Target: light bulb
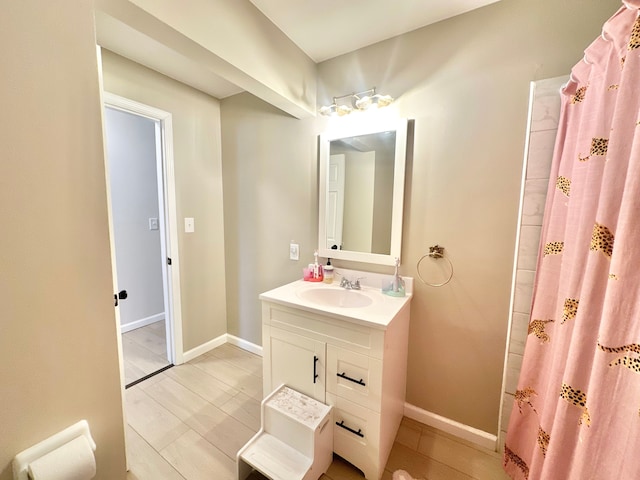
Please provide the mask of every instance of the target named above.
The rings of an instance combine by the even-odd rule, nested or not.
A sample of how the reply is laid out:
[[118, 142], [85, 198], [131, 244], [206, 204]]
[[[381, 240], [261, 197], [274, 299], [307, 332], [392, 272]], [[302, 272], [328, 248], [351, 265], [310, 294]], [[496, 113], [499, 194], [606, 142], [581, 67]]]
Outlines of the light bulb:
[[374, 103], [376, 103], [378, 107], [384, 107], [390, 105], [393, 101], [394, 100], [391, 96], [387, 95], [383, 95], [377, 94], [374, 97]]
[[365, 110], [371, 106], [372, 102], [372, 98], [369, 96], [365, 96], [357, 99], [355, 103], [356, 108], [360, 110]]
[[337, 106], [335, 103], [328, 106], [324, 106], [320, 108], [320, 114], [327, 116], [335, 115], [337, 112]]
[[338, 116], [342, 116], [347, 115], [352, 112], [352, 108], [346, 105], [339, 105], [337, 108], [337, 112]]

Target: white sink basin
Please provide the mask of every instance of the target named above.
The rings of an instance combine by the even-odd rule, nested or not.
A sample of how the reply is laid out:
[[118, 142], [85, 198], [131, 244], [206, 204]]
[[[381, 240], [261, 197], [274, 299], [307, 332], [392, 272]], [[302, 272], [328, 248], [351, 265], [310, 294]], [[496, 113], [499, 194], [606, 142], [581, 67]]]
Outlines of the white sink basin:
[[320, 305], [332, 307], [351, 308], [360, 308], [368, 306], [373, 303], [373, 299], [367, 295], [357, 291], [344, 289], [316, 287], [318, 288], [308, 288], [298, 291], [297, 295], [302, 299]]

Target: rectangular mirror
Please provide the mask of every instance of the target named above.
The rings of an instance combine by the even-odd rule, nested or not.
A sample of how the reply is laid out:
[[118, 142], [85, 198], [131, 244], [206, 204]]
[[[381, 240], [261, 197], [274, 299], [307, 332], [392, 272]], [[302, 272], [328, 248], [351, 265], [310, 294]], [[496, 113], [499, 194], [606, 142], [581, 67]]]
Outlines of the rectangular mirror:
[[400, 258], [401, 246], [407, 136], [407, 119], [378, 122], [374, 125], [358, 126], [320, 134], [319, 209], [319, 254], [324, 257], [385, 265], [395, 265], [395, 257]]

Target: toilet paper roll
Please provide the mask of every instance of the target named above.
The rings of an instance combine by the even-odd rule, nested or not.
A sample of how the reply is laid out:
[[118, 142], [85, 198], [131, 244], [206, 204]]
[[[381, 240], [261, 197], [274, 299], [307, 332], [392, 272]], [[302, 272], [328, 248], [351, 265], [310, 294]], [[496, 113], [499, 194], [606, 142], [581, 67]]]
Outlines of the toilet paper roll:
[[93, 478], [96, 474], [96, 466], [93, 451], [86, 437], [84, 436], [79, 436], [58, 448], [34, 461], [29, 466], [29, 478], [35, 480], [88, 480]]

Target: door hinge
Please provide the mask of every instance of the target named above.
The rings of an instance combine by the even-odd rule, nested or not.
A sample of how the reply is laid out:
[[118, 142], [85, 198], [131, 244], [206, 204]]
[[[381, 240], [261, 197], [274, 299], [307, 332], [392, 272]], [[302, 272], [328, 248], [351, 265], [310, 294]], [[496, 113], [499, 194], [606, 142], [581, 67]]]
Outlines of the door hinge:
[[167, 257], [167, 265], [172, 265], [172, 259], [169, 257]]

